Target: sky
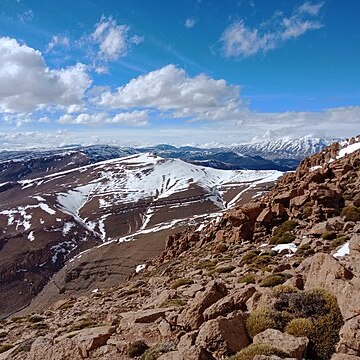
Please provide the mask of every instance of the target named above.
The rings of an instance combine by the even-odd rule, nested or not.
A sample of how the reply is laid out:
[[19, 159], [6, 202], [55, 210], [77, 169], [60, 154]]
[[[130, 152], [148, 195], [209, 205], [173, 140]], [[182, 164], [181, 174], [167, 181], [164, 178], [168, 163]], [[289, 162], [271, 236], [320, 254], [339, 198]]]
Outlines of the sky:
[[65, 146], [72, 144], [111, 144], [123, 146], [137, 146], [164, 143], [176, 145], [219, 146], [283, 137], [300, 137], [308, 135], [319, 137], [347, 137], [360, 134], [360, 0], [344, 0], [301, 1], [295, 0], [176, 0], [170, 1], [120, 0], [0, 0], [0, 149]]

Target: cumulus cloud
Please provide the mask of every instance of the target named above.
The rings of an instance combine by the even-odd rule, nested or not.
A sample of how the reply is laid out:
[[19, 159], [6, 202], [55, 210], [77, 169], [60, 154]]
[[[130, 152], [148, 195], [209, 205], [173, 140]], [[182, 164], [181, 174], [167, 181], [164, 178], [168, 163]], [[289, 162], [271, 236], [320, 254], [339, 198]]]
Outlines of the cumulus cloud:
[[67, 36], [59, 35], [53, 35], [51, 39], [46, 48], [46, 52], [49, 52], [56, 47], [69, 47], [70, 43], [70, 41], [68, 37]]
[[175, 118], [187, 118], [195, 120], [220, 120], [237, 118], [242, 109], [242, 102], [240, 96], [240, 87], [227, 84], [225, 80], [215, 80], [203, 74], [191, 78], [184, 70], [179, 68], [174, 65], [168, 65], [164, 67], [133, 79], [125, 85], [118, 88], [115, 92], [107, 91], [103, 92], [95, 101], [98, 105], [114, 109], [125, 109], [138, 108], [153, 109], [159, 111], [162, 115]]
[[185, 27], [189, 28], [193, 28], [195, 26], [196, 22], [197, 21], [193, 18], [187, 18], [184, 25], [185, 25]]
[[51, 105], [56, 106], [69, 106], [75, 104], [80, 104], [85, 93], [91, 83], [91, 81], [87, 73], [87, 68], [84, 64], [78, 63], [73, 66], [57, 70], [49, 69], [46, 65], [41, 52], [21, 43], [14, 39], [6, 37], [0, 37], [0, 112], [28, 112], [43, 107]]
[[261, 52], [265, 53], [282, 45], [287, 41], [298, 37], [311, 30], [319, 29], [323, 26], [319, 20], [318, 16], [324, 3], [313, 4], [305, 1], [301, 6], [297, 7], [289, 17], [285, 17], [279, 12], [275, 13], [272, 18], [260, 24], [258, 28], [251, 28], [247, 26], [243, 20], [237, 21], [228, 26], [223, 33], [220, 40], [223, 55], [227, 57], [248, 57]]
[[136, 110], [131, 112], [124, 112], [113, 115], [103, 112], [91, 113], [83, 113], [76, 115], [65, 114], [59, 118], [59, 123], [66, 124], [89, 125], [121, 124], [131, 126], [143, 126], [148, 124], [149, 117], [147, 111], [143, 110]]
[[99, 57], [107, 61], [115, 60], [121, 57], [125, 56], [131, 43], [136, 45], [140, 44], [143, 40], [143, 38], [137, 35], [130, 37], [129, 32], [130, 28], [126, 25], [118, 25], [115, 19], [111, 17], [107, 18], [102, 16], [98, 24], [96, 24], [94, 32], [91, 35], [91, 39], [99, 46], [98, 53]]

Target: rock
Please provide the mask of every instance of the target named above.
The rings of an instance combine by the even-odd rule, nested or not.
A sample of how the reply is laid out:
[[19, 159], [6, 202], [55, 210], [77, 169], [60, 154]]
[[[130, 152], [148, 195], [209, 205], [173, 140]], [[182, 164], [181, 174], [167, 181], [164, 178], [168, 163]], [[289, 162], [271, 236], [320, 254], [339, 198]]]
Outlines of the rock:
[[262, 203], [257, 203], [251, 202], [246, 204], [245, 204], [241, 207], [241, 211], [247, 216], [249, 220], [254, 220], [258, 217], [262, 210], [263, 210], [264, 206]]
[[196, 339], [195, 344], [208, 350], [217, 358], [239, 351], [249, 345], [250, 341], [246, 332], [244, 316], [240, 313], [234, 313], [236, 314], [231, 314], [226, 317], [218, 317], [217, 319], [209, 320], [200, 327], [198, 335]]
[[44, 337], [38, 337], [33, 343], [29, 352], [26, 360], [82, 360], [81, 350], [77, 346], [75, 342], [71, 339], [67, 338], [60, 342], [55, 345], [51, 339]]
[[269, 223], [273, 219], [274, 215], [271, 210], [270, 208], [265, 208], [259, 215], [256, 220], [257, 222], [262, 223]]
[[197, 329], [196, 331], [192, 331], [185, 334], [181, 337], [178, 344], [178, 348], [179, 350], [183, 348], [189, 348], [194, 345], [195, 345], [195, 341], [198, 333]]
[[342, 315], [345, 320], [350, 318], [358, 314], [360, 307], [360, 299], [358, 295], [360, 287], [359, 278], [353, 278], [353, 274], [332, 256], [322, 253], [317, 253], [312, 258], [310, 269], [305, 282], [305, 290], [316, 288], [325, 288], [335, 296], [336, 296]]
[[189, 330], [194, 330], [199, 328], [204, 321], [203, 312], [210, 306], [216, 302], [220, 299], [227, 295], [227, 289], [224, 283], [220, 281], [211, 281], [204, 291], [202, 293], [198, 293], [195, 297], [187, 306], [179, 316], [177, 321], [177, 325]]
[[334, 354], [331, 358], [331, 360], [360, 360], [360, 357], [352, 355], [344, 354], [338, 353], [340, 354]]
[[352, 270], [356, 275], [356, 276], [360, 277], [360, 235], [356, 234], [351, 238], [349, 246], [350, 252], [350, 262], [352, 269]]
[[156, 308], [161, 306], [161, 305], [167, 301], [175, 298], [177, 294], [176, 290], [171, 290], [166, 289], [160, 292], [160, 294], [158, 293], [153, 294], [145, 304], [144, 309]]
[[80, 349], [82, 356], [87, 357], [90, 352], [106, 344], [107, 341], [111, 336], [113, 332], [113, 328], [109, 326], [100, 326], [93, 328], [87, 328], [82, 330], [73, 338], [76, 343]]
[[131, 326], [136, 323], [151, 323], [155, 321], [159, 318], [164, 318], [167, 311], [172, 311], [176, 308], [172, 307], [169, 307], [171, 308], [150, 309], [142, 310], [135, 312], [131, 312], [121, 313], [120, 316], [122, 317], [121, 324], [121, 328], [125, 328]]
[[290, 202], [290, 207], [300, 207], [304, 205], [309, 199], [309, 195], [300, 195], [302, 196], [297, 196], [291, 199]]
[[178, 351], [172, 351], [164, 354], [157, 358], [159, 360], [216, 360], [203, 348], [201, 348], [193, 346], [192, 347], [183, 349]]
[[258, 287], [256, 287], [256, 290], [246, 303], [246, 307], [250, 313], [258, 307], [268, 307], [272, 305], [275, 300], [273, 294], [272, 290], [268, 288]]
[[253, 339], [253, 344], [268, 344], [279, 348], [290, 355], [290, 356], [300, 360], [301, 359], [309, 341], [306, 337], [296, 337], [286, 333], [282, 333], [281, 331], [273, 329], [268, 329], [263, 332], [256, 335]]
[[359, 316], [353, 318], [347, 321], [346, 321], [344, 325], [340, 331], [340, 340], [337, 346], [337, 350], [338, 352], [356, 356], [360, 356], [360, 313]]
[[297, 360], [294, 358], [281, 358], [275, 355], [257, 355], [252, 359], [255, 360]]
[[228, 295], [213, 304], [205, 310], [203, 315], [206, 322], [207, 320], [214, 319], [221, 315], [225, 315], [236, 310], [246, 310], [246, 303], [250, 297], [254, 294], [256, 290], [254, 286], [249, 286], [242, 289], [234, 290]]
[[172, 334], [171, 329], [171, 325], [164, 319], [162, 319], [158, 326], [158, 329], [162, 337], [167, 338], [165, 337], [170, 337]]
[[309, 229], [306, 233], [309, 235], [314, 235], [321, 236], [325, 231], [329, 230], [328, 227], [328, 225], [326, 221], [315, 224], [311, 229]]

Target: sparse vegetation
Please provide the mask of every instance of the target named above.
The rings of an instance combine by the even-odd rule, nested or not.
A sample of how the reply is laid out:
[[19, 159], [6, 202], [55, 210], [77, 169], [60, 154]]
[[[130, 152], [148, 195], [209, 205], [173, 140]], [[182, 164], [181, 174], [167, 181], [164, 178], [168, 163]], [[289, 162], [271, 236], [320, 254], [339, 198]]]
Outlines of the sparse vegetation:
[[176, 299], [171, 299], [167, 300], [162, 303], [161, 303], [160, 307], [162, 308], [171, 307], [181, 307], [185, 305], [186, 305], [187, 302], [184, 300], [183, 299], [179, 299], [175, 298]]
[[295, 236], [291, 233], [296, 227], [298, 224], [296, 221], [292, 220], [288, 220], [276, 228], [271, 239], [270, 240], [270, 244], [281, 244], [290, 243], [295, 240]]
[[281, 350], [273, 346], [266, 344], [252, 344], [247, 347], [243, 349], [235, 355], [227, 359], [230, 360], [253, 360], [253, 358], [257, 355], [269, 355], [267, 356], [275, 355], [281, 358], [285, 358], [290, 356], [288, 354]]
[[162, 355], [171, 351], [172, 351], [176, 350], [176, 346], [172, 343], [166, 343], [162, 344], [159, 344], [147, 349], [143, 354], [141, 357], [141, 360], [155, 360], [159, 358]]
[[178, 279], [174, 281], [172, 285], [172, 289], [176, 289], [181, 286], [186, 285], [190, 285], [194, 283], [193, 280], [185, 278], [180, 278], [182, 279]]
[[256, 275], [253, 273], [248, 273], [241, 276], [238, 281], [239, 283], [243, 283], [248, 284], [257, 282], [256, 281]]
[[341, 216], [345, 218], [343, 219], [346, 221], [352, 221], [357, 222], [355, 221], [360, 221], [360, 208], [355, 206], [350, 205], [345, 207], [344, 207], [341, 212]]
[[337, 236], [336, 232], [332, 231], [324, 231], [326, 232], [322, 233], [321, 238], [325, 240], [334, 240]]
[[311, 335], [314, 331], [314, 325], [311, 319], [307, 318], [296, 318], [292, 320], [291, 320], [286, 327], [285, 331], [290, 334], [294, 336], [301, 337], [305, 336], [306, 337], [310, 337]]
[[0, 345], [0, 353], [2, 353], [9, 350], [13, 347], [13, 345], [7, 344], [4, 344]]
[[290, 275], [282, 273], [275, 273], [277, 274], [272, 274], [268, 276], [261, 281], [260, 286], [265, 287], [273, 287], [277, 285], [283, 284], [288, 278], [289, 280]]
[[296, 254], [296, 255], [304, 258], [307, 257], [311, 256], [315, 254], [315, 252], [311, 247], [309, 244], [304, 245], [300, 246], [297, 251]]
[[144, 354], [147, 349], [149, 349], [149, 347], [143, 340], [139, 340], [129, 344], [127, 353], [130, 358], [133, 358], [138, 357]]
[[92, 327], [96, 325], [96, 323], [93, 319], [89, 318], [82, 318], [69, 329], [71, 331], [75, 331], [83, 329], [88, 327]]
[[210, 274], [218, 273], [219, 274], [225, 273], [229, 273], [235, 269], [235, 266], [231, 265], [227, 265], [225, 266], [221, 266], [210, 271]]
[[249, 251], [248, 251], [243, 255], [240, 263], [243, 265], [252, 263], [254, 257], [255, 257], [261, 253], [261, 251], [255, 250], [251, 250]]

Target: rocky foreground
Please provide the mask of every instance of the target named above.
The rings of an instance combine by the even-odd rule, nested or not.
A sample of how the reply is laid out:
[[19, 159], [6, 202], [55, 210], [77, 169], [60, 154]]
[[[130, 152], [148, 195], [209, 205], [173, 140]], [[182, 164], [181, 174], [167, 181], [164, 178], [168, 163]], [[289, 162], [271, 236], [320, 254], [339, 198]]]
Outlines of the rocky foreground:
[[360, 165], [359, 137], [345, 143], [332, 145], [321, 153], [303, 161], [297, 170], [279, 180], [275, 188], [263, 198], [230, 211], [214, 221], [169, 237], [164, 253], [147, 264], [145, 269], [124, 285], [108, 290], [95, 289], [91, 297], [70, 298], [56, 303], [49, 309], [42, 312], [10, 318], [1, 322], [0, 335], [0, 359], [27, 360], [93, 359], [192, 360], [229, 359], [235, 360], [262, 359], [316, 359], [351, 360], [360, 358]]

